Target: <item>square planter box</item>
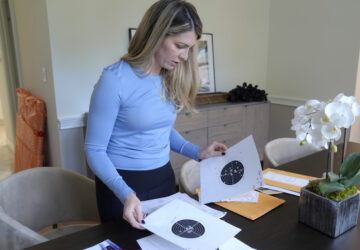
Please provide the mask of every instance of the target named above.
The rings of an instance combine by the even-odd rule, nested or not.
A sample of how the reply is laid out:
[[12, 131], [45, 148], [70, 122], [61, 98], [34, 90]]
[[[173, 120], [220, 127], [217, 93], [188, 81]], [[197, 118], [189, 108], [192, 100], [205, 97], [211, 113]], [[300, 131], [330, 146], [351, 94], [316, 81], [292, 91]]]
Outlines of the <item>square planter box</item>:
[[299, 202], [299, 221], [324, 233], [335, 238], [356, 225], [357, 225], [360, 200], [359, 193], [353, 195], [342, 201], [337, 202], [321, 196], [302, 188], [301, 190]]

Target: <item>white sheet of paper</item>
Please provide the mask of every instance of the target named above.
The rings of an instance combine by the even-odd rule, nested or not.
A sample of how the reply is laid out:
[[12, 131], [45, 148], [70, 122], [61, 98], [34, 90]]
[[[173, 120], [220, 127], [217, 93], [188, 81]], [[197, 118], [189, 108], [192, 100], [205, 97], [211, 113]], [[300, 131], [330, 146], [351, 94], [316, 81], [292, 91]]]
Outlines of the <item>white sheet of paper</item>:
[[293, 191], [292, 191], [285, 189], [269, 185], [265, 184], [264, 183], [263, 187], [266, 188], [274, 190], [284, 192], [282, 193], [286, 193], [296, 196], [300, 196], [300, 193]]
[[256, 203], [258, 202], [259, 192], [255, 191], [250, 191], [243, 194], [238, 195], [229, 199], [223, 200], [223, 201], [227, 202], [231, 202], [235, 201], [242, 202]]
[[163, 238], [181, 247], [188, 249], [216, 249], [236, 235], [241, 230], [232, 225], [210, 215], [187, 203], [181, 200], [176, 199], [153, 212], [144, 219], [145, 224], [142, 224], [145, 228]]
[[241, 241], [235, 238], [232, 238], [221, 246], [220, 245], [219, 250], [250, 250], [254, 250], [254, 248], [252, 248], [247, 245]]
[[148, 236], [137, 240], [137, 241], [139, 245], [142, 250], [185, 250], [187, 249], [178, 246], [167, 240], [166, 240], [155, 234]]
[[[157, 235], [154, 234], [149, 236], [142, 238], [138, 240], [137, 241], [142, 250], [186, 250], [186, 249], [178, 246], [164, 239]], [[219, 247], [219, 250], [250, 250], [255, 249], [248, 246], [239, 240], [233, 237], [225, 243]]]
[[172, 195], [165, 197], [157, 199], [150, 200], [144, 201], [141, 202], [142, 208], [142, 212], [150, 214], [151, 213], [162, 206], [172, 201], [172, 200], [179, 199], [184, 201], [211, 215], [216, 217], [217, 218], [221, 218], [225, 216], [226, 212], [219, 211], [215, 209], [209, 207], [205, 205], [201, 204], [197, 201], [193, 199], [189, 196], [187, 194], [178, 192]]
[[309, 182], [309, 180], [301, 178], [290, 176], [283, 174], [276, 173], [271, 171], [269, 171], [263, 175], [264, 178], [270, 180], [283, 183], [301, 187], [306, 186]]
[[264, 183], [260, 161], [259, 157], [253, 137], [251, 135], [228, 149], [225, 156], [212, 157], [202, 161], [200, 165], [200, 183], [201, 187], [200, 198], [200, 203], [205, 204], [211, 202], [216, 202], [231, 198], [243, 193], [253, 190], [263, 185]]

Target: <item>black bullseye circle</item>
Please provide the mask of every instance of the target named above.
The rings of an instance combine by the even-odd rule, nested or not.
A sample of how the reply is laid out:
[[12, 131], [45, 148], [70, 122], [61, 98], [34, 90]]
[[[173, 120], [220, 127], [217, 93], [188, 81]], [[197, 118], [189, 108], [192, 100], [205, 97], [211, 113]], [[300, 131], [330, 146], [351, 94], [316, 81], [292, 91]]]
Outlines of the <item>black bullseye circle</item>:
[[196, 238], [202, 236], [205, 232], [205, 227], [199, 222], [193, 220], [187, 219], [183, 220], [181, 220], [175, 223], [172, 227], [172, 232], [176, 235], [185, 238]]
[[244, 172], [244, 167], [242, 163], [238, 161], [231, 161], [222, 169], [221, 174], [221, 179], [224, 184], [229, 185], [233, 185], [237, 183], [242, 179]]

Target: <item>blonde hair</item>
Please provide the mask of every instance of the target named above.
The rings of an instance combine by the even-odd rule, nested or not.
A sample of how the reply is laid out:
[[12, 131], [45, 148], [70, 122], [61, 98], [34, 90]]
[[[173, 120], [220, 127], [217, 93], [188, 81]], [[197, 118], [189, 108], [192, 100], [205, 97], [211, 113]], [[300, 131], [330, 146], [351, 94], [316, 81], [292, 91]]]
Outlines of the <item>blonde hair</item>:
[[[144, 73], [139, 70], [141, 68], [150, 69], [153, 62], [152, 59], [154, 54], [160, 47], [162, 42], [166, 36], [176, 35], [188, 31], [194, 31], [198, 40], [201, 36], [202, 30], [202, 24], [195, 8], [192, 4], [182, 0], [161, 0], [156, 2], [148, 9], [138, 27], [134, 36], [130, 42], [128, 53], [120, 59], [126, 61], [130, 64], [137, 75], [144, 78]], [[197, 61], [197, 46], [194, 46], [189, 49], [187, 60], [182, 62], [173, 70], [167, 70], [163, 68], [160, 73], [162, 76], [162, 85], [168, 99], [173, 101], [179, 111], [185, 108], [190, 111], [194, 111], [195, 98], [199, 87], [199, 77]]]

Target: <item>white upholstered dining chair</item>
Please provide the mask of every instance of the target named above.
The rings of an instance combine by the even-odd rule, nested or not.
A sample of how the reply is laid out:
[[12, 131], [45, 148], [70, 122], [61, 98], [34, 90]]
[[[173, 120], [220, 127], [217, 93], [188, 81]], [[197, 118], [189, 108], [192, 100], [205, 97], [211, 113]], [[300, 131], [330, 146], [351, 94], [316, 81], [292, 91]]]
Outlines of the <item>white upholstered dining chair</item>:
[[[86, 177], [71, 171], [55, 167], [40, 167], [22, 171], [11, 176], [0, 182], [0, 249], [20, 249], [71, 233], [93, 226], [99, 223], [99, 218], [97, 210], [94, 181]], [[42, 234], [38, 233], [42, 229], [61, 223], [68, 224], [65, 226], [58, 227]]]
[[200, 163], [194, 160], [187, 160], [189, 161], [185, 162], [181, 168], [180, 172], [179, 183], [179, 187], [181, 192], [184, 192], [191, 196], [195, 196], [196, 194], [196, 188], [200, 188]]
[[312, 154], [321, 150], [308, 143], [302, 146], [301, 147], [299, 141], [295, 138], [278, 138], [268, 142], [265, 146], [264, 169], [270, 167], [278, 167], [278, 166], [295, 160], [306, 156]]

